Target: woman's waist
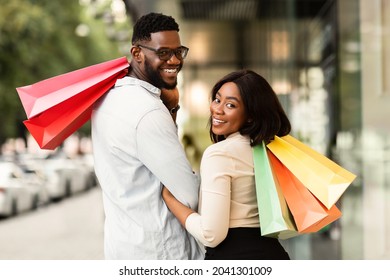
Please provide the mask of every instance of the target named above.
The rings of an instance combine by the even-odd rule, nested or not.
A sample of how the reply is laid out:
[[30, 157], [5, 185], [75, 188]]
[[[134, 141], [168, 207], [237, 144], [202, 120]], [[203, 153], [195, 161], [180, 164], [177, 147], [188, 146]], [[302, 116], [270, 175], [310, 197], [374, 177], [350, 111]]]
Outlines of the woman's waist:
[[253, 217], [245, 218], [230, 219], [229, 224], [229, 229], [232, 228], [259, 228], [260, 226], [259, 217], [257, 216]]

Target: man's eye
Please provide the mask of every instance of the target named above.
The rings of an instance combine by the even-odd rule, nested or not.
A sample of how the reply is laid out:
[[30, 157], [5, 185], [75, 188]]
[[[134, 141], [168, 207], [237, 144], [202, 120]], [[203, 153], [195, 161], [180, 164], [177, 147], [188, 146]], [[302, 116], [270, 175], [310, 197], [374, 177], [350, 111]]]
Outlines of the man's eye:
[[169, 51], [167, 50], [160, 50], [159, 52], [158, 50], [158, 55], [165, 56], [169, 54]]

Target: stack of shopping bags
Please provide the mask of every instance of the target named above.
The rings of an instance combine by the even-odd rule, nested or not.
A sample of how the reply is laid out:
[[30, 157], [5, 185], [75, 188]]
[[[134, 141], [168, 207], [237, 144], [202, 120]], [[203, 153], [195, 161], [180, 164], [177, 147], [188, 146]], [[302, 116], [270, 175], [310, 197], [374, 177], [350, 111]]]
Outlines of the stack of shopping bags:
[[101, 97], [115, 84], [116, 80], [125, 76], [129, 66], [126, 56], [90, 66], [44, 80], [31, 85], [16, 88], [28, 119], [23, 122], [42, 150], [43, 149], [54, 150], [68, 137], [77, 130], [90, 119], [94, 103]]
[[303, 234], [316, 232], [340, 218], [342, 214], [335, 204], [353, 181], [356, 176], [323, 155], [319, 153], [290, 135], [277, 137], [268, 144], [257, 145], [253, 148], [256, 189], [261, 230], [262, 236], [286, 239]]

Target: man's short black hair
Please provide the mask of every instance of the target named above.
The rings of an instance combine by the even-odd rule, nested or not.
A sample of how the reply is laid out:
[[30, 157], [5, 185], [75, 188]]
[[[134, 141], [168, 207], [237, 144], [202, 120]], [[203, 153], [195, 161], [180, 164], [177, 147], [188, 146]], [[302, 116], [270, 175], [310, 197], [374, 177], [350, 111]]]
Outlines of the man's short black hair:
[[135, 24], [133, 29], [132, 42], [133, 46], [137, 42], [143, 40], [147, 41], [151, 40], [151, 33], [154, 33], [164, 31], [170, 31], [174, 30], [179, 32], [179, 26], [173, 17], [161, 14], [162, 13], [149, 13], [139, 18]]

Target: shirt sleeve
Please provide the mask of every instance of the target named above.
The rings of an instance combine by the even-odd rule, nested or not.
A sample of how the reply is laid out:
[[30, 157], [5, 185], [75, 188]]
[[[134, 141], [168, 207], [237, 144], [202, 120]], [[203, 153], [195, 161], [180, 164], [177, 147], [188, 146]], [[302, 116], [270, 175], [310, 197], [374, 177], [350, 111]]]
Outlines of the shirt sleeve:
[[186, 221], [186, 229], [205, 246], [211, 247], [215, 247], [225, 239], [229, 228], [230, 212], [231, 188], [231, 177], [229, 174], [233, 167], [233, 163], [231, 159], [227, 157], [223, 153], [206, 150], [202, 159], [201, 166], [201, 191], [199, 213], [194, 213], [189, 216]]
[[199, 177], [193, 172], [177, 134], [177, 128], [168, 112], [161, 109], [155, 109], [146, 114], [139, 123], [137, 127], [137, 148], [139, 158], [145, 165], [170, 191], [180, 202], [193, 209], [197, 209], [198, 204], [199, 186]]

